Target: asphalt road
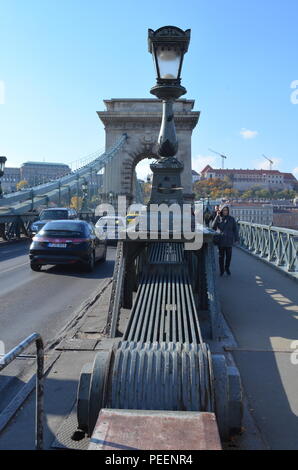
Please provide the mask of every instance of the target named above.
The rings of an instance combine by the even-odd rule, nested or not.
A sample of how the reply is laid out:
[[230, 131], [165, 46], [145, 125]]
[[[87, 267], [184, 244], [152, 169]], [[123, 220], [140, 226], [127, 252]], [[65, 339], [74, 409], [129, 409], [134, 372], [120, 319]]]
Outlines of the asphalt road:
[[[5, 244], [0, 247], [0, 341], [4, 342], [6, 353], [33, 332], [41, 333], [45, 344], [51, 342], [59, 333], [62, 328], [74, 317], [76, 313], [89, 298], [93, 296], [100, 286], [107, 278], [112, 276], [114, 263], [115, 248], [109, 246], [106, 262], [97, 262], [93, 273], [86, 273], [73, 266], [44, 266], [41, 272], [34, 272], [30, 270], [28, 253], [30, 244], [27, 241], [9, 245]], [[25, 366], [25, 361], [17, 360], [1, 373], [0, 390], [7, 386], [7, 382], [11, 382], [10, 378], [17, 375]]]
[[99, 287], [102, 282], [113, 274], [114, 257], [115, 249], [111, 247], [108, 248], [107, 258], [106, 262], [97, 262], [95, 270], [91, 273], [85, 273], [78, 268], [71, 266], [44, 266], [41, 272], [34, 272], [30, 270], [28, 253], [29, 242], [0, 246], [0, 340], [4, 341], [6, 352], [31, 333], [35, 331], [41, 334], [45, 342], [52, 340], [66, 323], [72, 318], [78, 309]]

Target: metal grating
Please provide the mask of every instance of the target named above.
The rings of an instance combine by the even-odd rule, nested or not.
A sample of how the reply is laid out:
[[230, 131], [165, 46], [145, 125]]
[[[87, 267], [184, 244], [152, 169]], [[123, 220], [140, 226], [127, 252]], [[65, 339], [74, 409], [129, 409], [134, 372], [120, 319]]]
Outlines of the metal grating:
[[148, 260], [150, 264], [179, 264], [183, 262], [184, 258], [184, 244], [180, 243], [153, 243], [149, 248], [149, 253]]
[[160, 342], [201, 343], [202, 340], [198, 317], [193, 295], [190, 279], [182, 266], [176, 266], [174, 270], [172, 266], [164, 266], [162, 271], [160, 267], [154, 266], [143, 278], [139, 286], [136, 298], [132, 309], [131, 314], [123, 339], [125, 341], [150, 342]]

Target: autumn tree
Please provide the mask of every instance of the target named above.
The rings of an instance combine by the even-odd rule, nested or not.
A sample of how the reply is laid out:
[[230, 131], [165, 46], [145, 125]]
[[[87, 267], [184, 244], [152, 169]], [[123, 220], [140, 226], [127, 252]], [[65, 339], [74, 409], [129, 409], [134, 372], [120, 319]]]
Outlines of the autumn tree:
[[82, 197], [74, 196], [72, 196], [71, 200], [70, 207], [75, 209], [78, 210], [81, 208], [82, 204]]
[[23, 180], [19, 181], [16, 185], [16, 189], [19, 190], [24, 189], [22, 188], [27, 188], [28, 186], [28, 182], [26, 180]]

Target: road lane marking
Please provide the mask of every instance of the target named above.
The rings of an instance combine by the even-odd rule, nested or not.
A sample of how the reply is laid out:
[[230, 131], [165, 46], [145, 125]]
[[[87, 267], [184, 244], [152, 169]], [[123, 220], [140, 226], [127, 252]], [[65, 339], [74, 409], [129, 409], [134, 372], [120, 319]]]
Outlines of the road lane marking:
[[23, 263], [19, 265], [15, 266], [5, 270], [1, 270], [0, 273], [0, 275], [5, 273], [16, 269], [22, 266], [28, 265], [29, 263], [27, 262], [25, 263]]

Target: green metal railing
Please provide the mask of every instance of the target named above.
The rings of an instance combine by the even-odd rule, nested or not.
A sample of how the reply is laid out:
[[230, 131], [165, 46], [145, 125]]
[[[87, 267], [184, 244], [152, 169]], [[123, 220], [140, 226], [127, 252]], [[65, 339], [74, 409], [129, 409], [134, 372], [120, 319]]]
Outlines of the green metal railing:
[[288, 272], [293, 272], [298, 273], [298, 231], [279, 227], [258, 224], [242, 221], [238, 221], [239, 229], [240, 246], [261, 258], [277, 266], [281, 267]]

